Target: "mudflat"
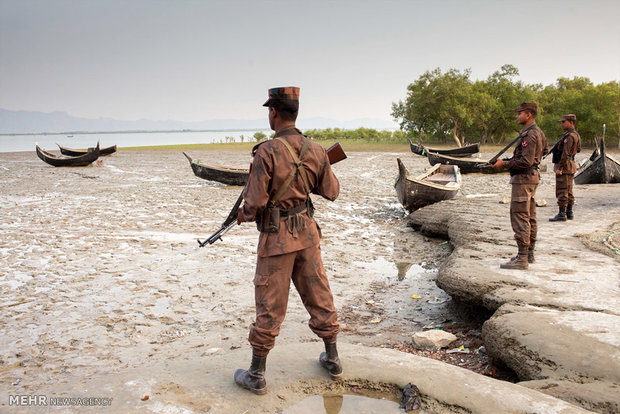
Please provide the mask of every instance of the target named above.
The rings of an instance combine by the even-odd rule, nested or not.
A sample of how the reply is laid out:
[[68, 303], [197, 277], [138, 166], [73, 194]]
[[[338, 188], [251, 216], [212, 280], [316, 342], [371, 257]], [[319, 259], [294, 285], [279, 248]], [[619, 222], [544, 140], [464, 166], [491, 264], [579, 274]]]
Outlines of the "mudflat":
[[[112, 411], [163, 411], [168, 406], [204, 411], [236, 396], [222, 391], [220, 398], [196, 407], [202, 383], [190, 373], [188, 366], [222, 370], [231, 383], [235, 368], [247, 368], [250, 354], [246, 331], [254, 316], [253, 277], [257, 237], [256, 228], [249, 223], [232, 229], [218, 244], [199, 249], [196, 240], [217, 230], [242, 189], [195, 178], [181, 151], [122, 151], [89, 167], [55, 168], [42, 163], [33, 152], [0, 153], [0, 231], [0, 291], [2, 295], [0, 333], [0, 405], [7, 407], [10, 395], [29, 395], [46, 391], [55, 395], [113, 397]], [[409, 153], [354, 152], [333, 168], [341, 183], [341, 195], [334, 203], [314, 197], [317, 221], [321, 227], [323, 259], [342, 320], [342, 342], [376, 348], [393, 341], [409, 341], [412, 333], [427, 326], [465, 317], [449, 293], [463, 302], [471, 300], [442, 280], [457, 259], [473, 265], [477, 257], [461, 257], [462, 242], [435, 238], [411, 229], [409, 220], [420, 215], [429, 227], [436, 222], [434, 236], [454, 237], [440, 217], [468, 206], [477, 222], [468, 222], [474, 235], [489, 220], [494, 223], [489, 236], [499, 248], [480, 252], [484, 268], [499, 272], [498, 264], [513, 252], [507, 206], [498, 202], [511, 194], [507, 174], [464, 176], [461, 194], [449, 204], [436, 204], [410, 216], [398, 203], [393, 185], [398, 171], [395, 157], [402, 158], [413, 176], [430, 167], [426, 159]], [[609, 186], [577, 186], [576, 218], [571, 225], [577, 230], [570, 257], [549, 251], [538, 259], [549, 273], [579, 265], [582, 256], [601, 258], [611, 272], [619, 270], [617, 262], [598, 239], [609, 234], [620, 211], [617, 187]], [[276, 346], [295, 354], [295, 344], [318, 342], [307, 326], [308, 316], [293, 288], [285, 323]], [[552, 173], [545, 173], [538, 193], [550, 204], [539, 210], [541, 233], [539, 246], [552, 245], [559, 224], [545, 221], [556, 213]], [[251, 159], [247, 153], [196, 151], [191, 157], [234, 167], [247, 167]], [[493, 311], [512, 301], [480, 294], [470, 301]], [[602, 305], [592, 311], [618, 315]], [[549, 289], [536, 295], [555, 297], [555, 292]], [[282, 378], [283, 367], [271, 368]], [[443, 291], [435, 284], [439, 272]], [[150, 400], [140, 401], [143, 394], [151, 394]]]

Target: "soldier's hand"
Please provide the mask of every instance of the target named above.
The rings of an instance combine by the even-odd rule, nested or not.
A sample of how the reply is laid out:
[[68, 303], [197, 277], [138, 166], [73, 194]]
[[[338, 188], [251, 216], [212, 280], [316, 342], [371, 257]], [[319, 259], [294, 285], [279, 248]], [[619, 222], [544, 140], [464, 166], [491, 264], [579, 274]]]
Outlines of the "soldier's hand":
[[239, 207], [237, 215], [237, 224], [239, 225], [244, 222], [244, 217], [242, 209], [242, 207]]
[[503, 161], [502, 159], [498, 159], [492, 167], [496, 169], [500, 169], [503, 168]]
[[561, 169], [556, 171], [556, 175], [562, 175], [562, 170]]

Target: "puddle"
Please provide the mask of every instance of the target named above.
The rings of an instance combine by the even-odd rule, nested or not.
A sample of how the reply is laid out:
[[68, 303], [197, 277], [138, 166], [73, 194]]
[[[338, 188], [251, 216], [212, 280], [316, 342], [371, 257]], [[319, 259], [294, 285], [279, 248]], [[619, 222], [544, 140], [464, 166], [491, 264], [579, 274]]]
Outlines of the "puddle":
[[[403, 413], [398, 402], [392, 401], [386, 399], [366, 397], [366, 396], [343, 394], [326, 394], [324, 395], [316, 395], [308, 397], [301, 401], [283, 410], [282, 414], [344, 414], [383, 413], [387, 414], [394, 413]], [[416, 411], [417, 414], [423, 411]]]

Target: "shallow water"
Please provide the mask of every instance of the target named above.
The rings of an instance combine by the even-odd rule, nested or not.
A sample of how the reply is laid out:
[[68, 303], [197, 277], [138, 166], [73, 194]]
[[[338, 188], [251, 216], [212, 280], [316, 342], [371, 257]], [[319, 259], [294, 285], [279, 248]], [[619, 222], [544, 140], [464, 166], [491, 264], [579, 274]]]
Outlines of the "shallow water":
[[[282, 414], [372, 414], [381, 413], [383, 414], [398, 413], [402, 414], [404, 411], [399, 408], [399, 403], [394, 401], [357, 395], [348, 395], [317, 395], [308, 397], [301, 401], [283, 410]], [[417, 413], [424, 412], [418, 410]]]

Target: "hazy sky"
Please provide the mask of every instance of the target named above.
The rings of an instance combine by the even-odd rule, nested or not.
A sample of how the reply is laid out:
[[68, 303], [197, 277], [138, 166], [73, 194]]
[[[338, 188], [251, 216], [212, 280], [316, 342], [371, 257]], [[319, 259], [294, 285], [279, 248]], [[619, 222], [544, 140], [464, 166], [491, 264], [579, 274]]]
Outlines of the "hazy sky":
[[77, 117], [195, 121], [222, 118], [253, 119], [267, 116], [262, 106], [270, 86], [301, 86], [300, 118], [323, 117], [344, 120], [366, 117], [390, 120], [391, 103], [405, 98], [407, 86], [428, 69], [471, 68], [473, 79], [484, 79], [507, 62], [518, 67], [523, 82], [551, 84], [559, 77], [587, 76], [596, 84], [620, 79], [620, 0], [501, 1], [429, 1], [314, 1], [67, 0], [0, 0], [0, 108], [15, 110], [65, 111]]

